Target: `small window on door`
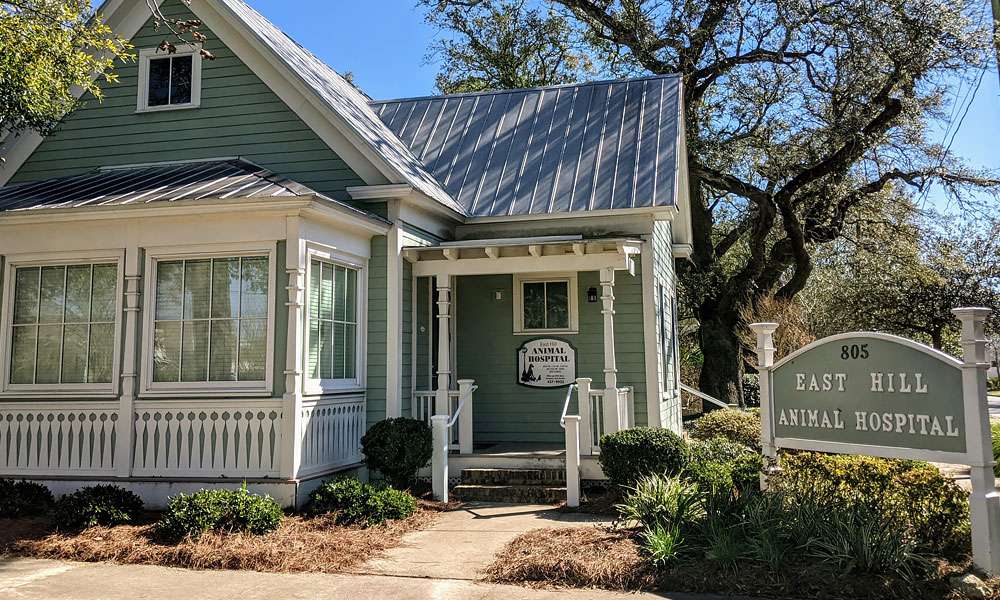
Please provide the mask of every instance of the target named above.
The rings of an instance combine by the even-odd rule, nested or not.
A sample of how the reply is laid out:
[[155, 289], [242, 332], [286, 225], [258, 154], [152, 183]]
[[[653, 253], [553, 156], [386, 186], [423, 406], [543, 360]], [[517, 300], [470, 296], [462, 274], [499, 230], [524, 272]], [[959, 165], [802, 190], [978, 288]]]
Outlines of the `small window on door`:
[[140, 51], [139, 76], [138, 111], [142, 112], [192, 108], [200, 106], [200, 94], [201, 56], [197, 48], [189, 46], [170, 55], [157, 49], [147, 49]]
[[577, 329], [577, 287], [575, 274], [566, 276], [537, 278], [515, 276], [515, 333], [527, 334], [552, 332], [567, 333], [575, 333]]

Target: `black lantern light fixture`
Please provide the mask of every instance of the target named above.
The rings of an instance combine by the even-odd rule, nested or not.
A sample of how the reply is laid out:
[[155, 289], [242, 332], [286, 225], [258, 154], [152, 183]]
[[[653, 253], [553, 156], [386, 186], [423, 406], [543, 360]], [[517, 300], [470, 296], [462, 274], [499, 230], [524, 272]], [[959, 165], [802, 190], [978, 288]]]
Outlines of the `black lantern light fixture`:
[[587, 291], [587, 299], [588, 303], [596, 303], [598, 300], [598, 291], [596, 287], [590, 287]]

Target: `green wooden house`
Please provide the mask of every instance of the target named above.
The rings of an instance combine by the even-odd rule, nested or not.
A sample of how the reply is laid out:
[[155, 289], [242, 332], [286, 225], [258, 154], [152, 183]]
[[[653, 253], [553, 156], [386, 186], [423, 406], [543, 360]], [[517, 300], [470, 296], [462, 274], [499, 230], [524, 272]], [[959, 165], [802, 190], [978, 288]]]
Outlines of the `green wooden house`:
[[202, 20], [213, 60], [203, 59], [195, 46], [164, 54], [145, 0], [107, 0], [100, 14], [137, 48], [137, 61], [118, 65], [120, 83], [106, 86], [104, 101], [89, 100], [45, 138], [27, 132], [4, 141], [0, 204], [0, 476], [42, 479], [58, 493], [100, 480], [130, 486], [155, 506], [172, 493], [213, 485], [249, 485], [293, 506], [323, 477], [361, 465], [360, 438], [370, 425], [385, 418], [446, 416], [447, 481], [472, 468], [566, 467], [566, 417], [581, 417], [570, 477], [600, 478], [596, 461], [601, 433], [634, 426], [680, 428], [674, 261], [691, 250], [680, 79], [655, 77], [544, 88], [380, 101], [369, 98], [240, 0], [162, 1], [165, 15]]

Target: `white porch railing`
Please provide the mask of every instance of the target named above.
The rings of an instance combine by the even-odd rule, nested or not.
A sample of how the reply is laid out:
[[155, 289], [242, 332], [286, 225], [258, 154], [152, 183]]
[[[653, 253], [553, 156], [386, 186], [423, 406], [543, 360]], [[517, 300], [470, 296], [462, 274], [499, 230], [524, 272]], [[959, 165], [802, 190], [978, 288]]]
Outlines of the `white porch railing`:
[[133, 458], [133, 474], [145, 476], [248, 477], [277, 476], [280, 464], [282, 405], [281, 401], [268, 400], [172, 401], [140, 402], [136, 405], [134, 424], [136, 434]]
[[334, 468], [361, 462], [362, 458], [360, 441], [365, 432], [366, 426], [365, 401], [362, 396], [346, 399], [326, 399], [304, 402], [300, 415], [302, 423], [302, 447], [300, 476], [308, 475]]
[[40, 402], [36, 403], [0, 403], [0, 470], [6, 474], [59, 475], [106, 475], [114, 472], [115, 447], [119, 436], [117, 402], [85, 402], [63, 403]]
[[460, 452], [465, 453], [472, 453], [472, 421], [471, 417], [472, 401], [472, 394], [478, 389], [473, 380], [459, 380], [460, 387], [457, 408], [449, 415], [432, 415], [431, 422], [433, 441], [432, 470], [432, 489], [434, 497], [438, 500], [444, 502], [448, 502], [448, 482], [449, 478], [448, 457], [451, 447], [449, 430], [455, 426], [457, 421], [460, 425]]
[[[462, 400], [463, 396], [467, 396], [466, 401], [468, 405], [463, 412], [463, 417], [457, 423], [457, 427], [450, 425], [448, 433], [449, 450], [456, 450], [464, 454], [472, 452], [473, 427], [472, 414], [473, 410], [471, 392], [478, 388], [474, 384], [474, 380], [459, 380], [459, 390], [448, 390], [449, 406], [448, 415], [458, 414], [458, 408]], [[423, 390], [414, 392], [411, 407], [411, 417], [423, 421], [430, 427], [432, 423], [437, 392]], [[468, 389], [472, 390], [465, 394]]]

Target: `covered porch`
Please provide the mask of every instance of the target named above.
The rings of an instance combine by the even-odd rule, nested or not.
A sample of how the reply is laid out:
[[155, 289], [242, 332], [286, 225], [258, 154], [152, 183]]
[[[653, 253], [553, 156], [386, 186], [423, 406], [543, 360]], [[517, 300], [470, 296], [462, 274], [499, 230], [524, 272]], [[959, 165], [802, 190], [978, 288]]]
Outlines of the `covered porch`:
[[[410, 406], [411, 416], [431, 423], [436, 415], [447, 426], [447, 447], [452, 454], [451, 477], [463, 466], [565, 464], [566, 443], [562, 419], [567, 413], [581, 416], [581, 453], [586, 456], [598, 454], [600, 435], [646, 422], [643, 311], [643, 285], [637, 267], [644, 241], [626, 238], [585, 239], [581, 236], [549, 236], [545, 237], [448, 242], [436, 246], [404, 248], [403, 255], [411, 264], [414, 284], [414, 389]], [[572, 357], [572, 363], [556, 375], [535, 373], [525, 352], [534, 345], [561, 345]]]

